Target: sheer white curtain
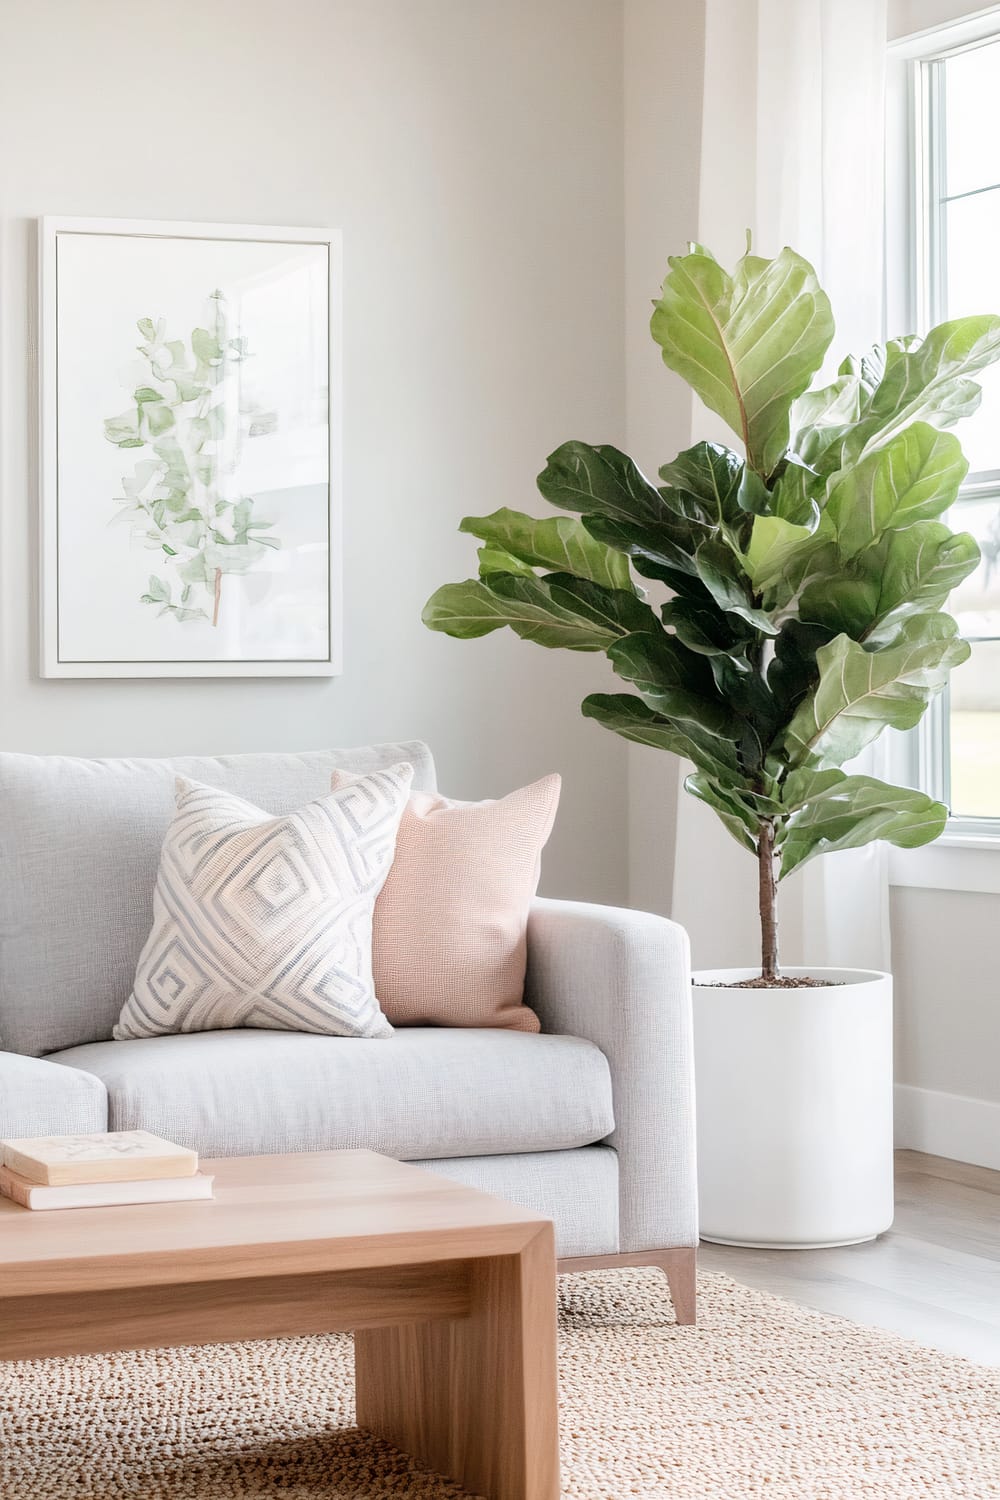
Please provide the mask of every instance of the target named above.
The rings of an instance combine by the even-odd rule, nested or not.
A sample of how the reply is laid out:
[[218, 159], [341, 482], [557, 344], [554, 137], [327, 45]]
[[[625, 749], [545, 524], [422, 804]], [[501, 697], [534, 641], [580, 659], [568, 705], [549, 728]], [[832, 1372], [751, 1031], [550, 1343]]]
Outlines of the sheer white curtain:
[[[700, 237], [722, 257], [731, 256], [749, 219], [757, 253], [770, 256], [789, 243], [813, 262], [832, 301], [837, 325], [828, 374], [847, 352], [861, 352], [882, 336], [884, 70], [886, 46], [886, 0], [708, 0]], [[782, 956], [784, 962], [888, 969], [890, 960], [887, 865], [884, 846], [875, 845], [813, 861], [781, 886]], [[679, 789], [672, 915], [689, 929], [696, 967], [755, 963], [758, 950], [754, 862], [719, 826], [712, 813]], [[756, 13], [756, 71], [744, 50], [750, 9]], [[700, 412], [695, 418], [695, 437], [719, 435]], [[860, 768], [880, 775], [877, 746]], [[745, 134], [757, 122], [750, 161]]]

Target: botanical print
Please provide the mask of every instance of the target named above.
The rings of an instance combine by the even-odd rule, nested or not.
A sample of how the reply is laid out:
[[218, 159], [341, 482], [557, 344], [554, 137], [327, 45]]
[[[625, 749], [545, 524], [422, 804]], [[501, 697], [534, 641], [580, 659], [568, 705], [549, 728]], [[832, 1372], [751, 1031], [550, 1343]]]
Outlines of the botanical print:
[[144, 449], [154, 456], [142, 458], [122, 480], [123, 493], [115, 520], [127, 523], [155, 556], [147, 590], [140, 600], [180, 624], [208, 619], [218, 627], [224, 574], [248, 572], [267, 550], [282, 545], [275, 535], [255, 535], [273, 527], [274, 522], [255, 517], [253, 496], [228, 497], [238, 470], [239, 449], [243, 439], [270, 431], [275, 414], [241, 409], [235, 367], [249, 356], [246, 338], [232, 337], [223, 292], [215, 290], [208, 302], [210, 327], [196, 327], [190, 335], [190, 351], [182, 340], [167, 339], [165, 319], [139, 318], [136, 327], [142, 340], [137, 349], [145, 364], [144, 383], [134, 389], [132, 408], [103, 422], [105, 437], [120, 449]]
[[254, 231], [224, 227], [48, 219], [43, 230], [43, 672], [55, 676], [176, 676], [329, 675], [339, 669], [338, 570], [335, 494], [331, 486], [331, 346], [330, 287], [338, 285], [330, 237], [309, 230]]

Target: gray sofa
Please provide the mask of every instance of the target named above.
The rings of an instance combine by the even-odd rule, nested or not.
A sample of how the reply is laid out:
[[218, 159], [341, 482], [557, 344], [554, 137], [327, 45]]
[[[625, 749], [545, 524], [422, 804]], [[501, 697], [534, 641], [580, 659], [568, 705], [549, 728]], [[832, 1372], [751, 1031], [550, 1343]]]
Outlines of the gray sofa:
[[0, 1122], [0, 1137], [143, 1127], [212, 1156], [365, 1147], [420, 1164], [552, 1216], [563, 1268], [651, 1263], [668, 1272], [679, 1321], [694, 1318], [694, 1249], [697, 1239], [689, 953], [684, 931], [667, 920], [637, 912], [539, 898], [530, 913], [528, 999], [542, 1020], [542, 1035], [480, 1029], [406, 1028], [387, 1040], [344, 1039], [271, 1031], [212, 1032], [119, 1042], [110, 1039], [149, 928], [160, 846], [172, 814], [175, 773], [232, 791], [278, 814], [328, 791], [333, 768], [364, 770], [409, 760], [419, 789], [434, 789], [434, 769], [427, 746], [414, 742], [339, 751], [163, 760], [102, 760], [0, 754]]

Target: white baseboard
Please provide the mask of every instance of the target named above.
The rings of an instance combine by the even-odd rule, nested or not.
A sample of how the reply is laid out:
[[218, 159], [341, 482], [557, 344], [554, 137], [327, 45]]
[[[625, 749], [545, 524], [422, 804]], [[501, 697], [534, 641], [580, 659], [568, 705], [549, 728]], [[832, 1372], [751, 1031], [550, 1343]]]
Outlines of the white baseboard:
[[894, 1091], [895, 1143], [898, 1148], [911, 1149], [955, 1160], [1000, 1170], [1000, 1103], [896, 1083]]

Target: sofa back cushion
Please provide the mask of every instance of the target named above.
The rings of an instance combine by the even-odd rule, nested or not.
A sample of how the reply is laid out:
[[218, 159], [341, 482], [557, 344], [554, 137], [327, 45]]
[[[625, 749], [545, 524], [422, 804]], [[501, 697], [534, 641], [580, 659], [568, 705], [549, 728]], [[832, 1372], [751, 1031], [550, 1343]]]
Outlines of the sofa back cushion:
[[109, 1038], [130, 991], [139, 955], [149, 933], [160, 850], [174, 811], [177, 775], [235, 793], [271, 813], [282, 814], [328, 793], [334, 769], [368, 772], [406, 761], [414, 766], [414, 787], [434, 791], [433, 761], [425, 744], [409, 742], [369, 747], [290, 754], [263, 753], [215, 757], [99, 760], [0, 753], [0, 1048], [31, 1056]]

